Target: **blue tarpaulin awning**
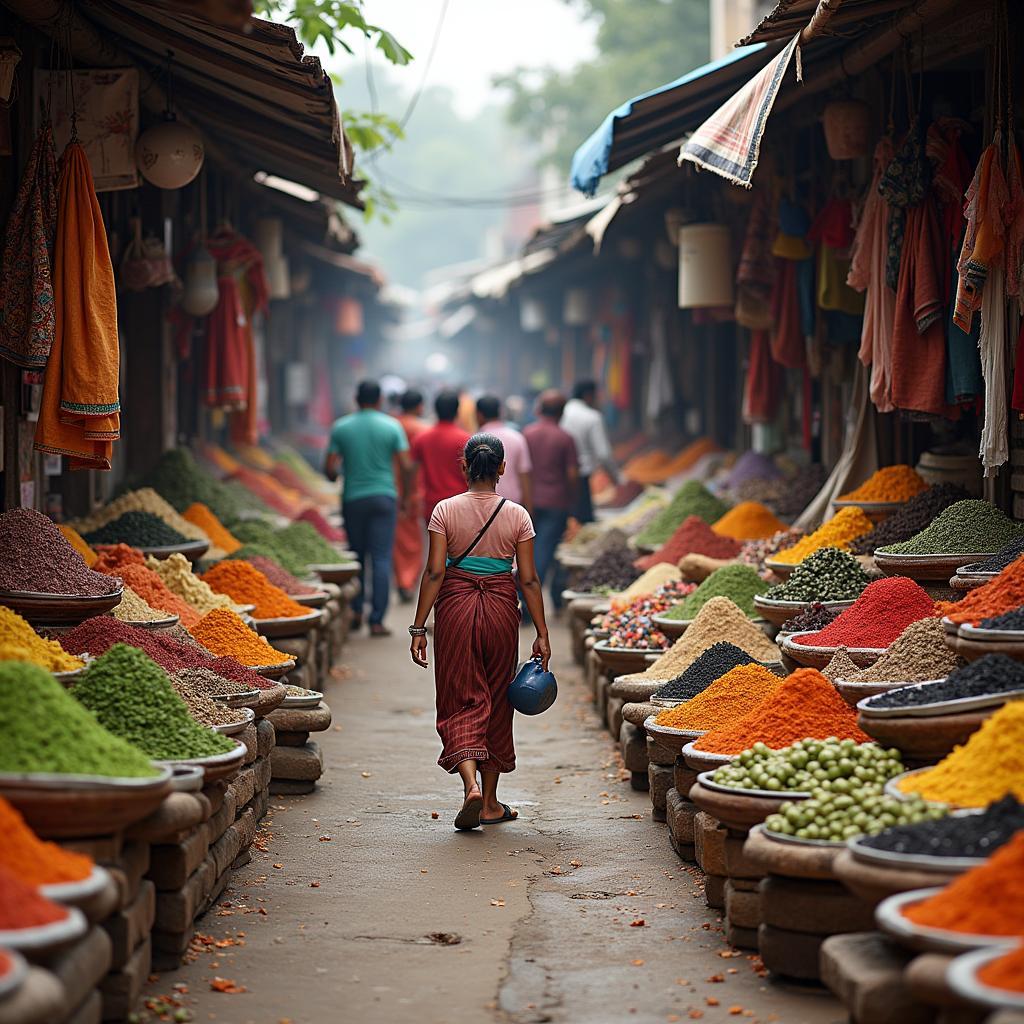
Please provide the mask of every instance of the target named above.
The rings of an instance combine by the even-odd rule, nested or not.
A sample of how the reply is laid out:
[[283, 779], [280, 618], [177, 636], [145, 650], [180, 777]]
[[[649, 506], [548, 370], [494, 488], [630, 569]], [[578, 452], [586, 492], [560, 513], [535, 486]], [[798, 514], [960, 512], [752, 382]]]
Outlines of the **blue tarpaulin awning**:
[[694, 69], [676, 80], [629, 100], [611, 112], [597, 129], [574, 153], [571, 168], [571, 184], [586, 195], [594, 194], [603, 175], [668, 144], [679, 140], [684, 133], [699, 124], [735, 91], [738, 82], [745, 81], [763, 67], [779, 50], [775, 44], [756, 43], [735, 49], [724, 57]]

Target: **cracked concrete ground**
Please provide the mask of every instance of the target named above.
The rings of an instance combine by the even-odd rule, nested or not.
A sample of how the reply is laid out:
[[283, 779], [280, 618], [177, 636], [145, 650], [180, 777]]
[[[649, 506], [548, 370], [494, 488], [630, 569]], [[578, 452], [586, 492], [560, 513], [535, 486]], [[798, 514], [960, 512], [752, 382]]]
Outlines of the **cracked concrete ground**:
[[[748, 955], [731, 955], [722, 937], [718, 915], [704, 906], [697, 873], [671, 852], [665, 826], [651, 821], [648, 796], [631, 791], [618, 768], [613, 742], [600, 725], [569, 656], [567, 635], [552, 631], [561, 698], [551, 711], [535, 719], [516, 718], [519, 769], [505, 782], [500, 796], [520, 809], [520, 821], [467, 834], [451, 829], [461, 787], [435, 765], [440, 747], [433, 726], [433, 677], [410, 664], [407, 637], [353, 639], [345, 654], [351, 677], [327, 684], [335, 725], [320, 738], [327, 768], [318, 793], [302, 798], [273, 798], [265, 852], [254, 850], [253, 864], [239, 872], [221, 907], [200, 922], [201, 933], [244, 944], [207, 948], [192, 963], [153, 982], [149, 995], [187, 985], [180, 997], [198, 1020], [261, 1024], [331, 1022], [446, 1024], [657, 1022], [689, 1019], [779, 1021], [785, 1024], [824, 1024], [846, 1018], [838, 1004], [820, 990], [781, 986], [761, 978]], [[247, 990], [234, 996], [210, 990], [214, 976], [228, 977]], [[391, 617], [399, 629], [405, 618], [400, 610]]]

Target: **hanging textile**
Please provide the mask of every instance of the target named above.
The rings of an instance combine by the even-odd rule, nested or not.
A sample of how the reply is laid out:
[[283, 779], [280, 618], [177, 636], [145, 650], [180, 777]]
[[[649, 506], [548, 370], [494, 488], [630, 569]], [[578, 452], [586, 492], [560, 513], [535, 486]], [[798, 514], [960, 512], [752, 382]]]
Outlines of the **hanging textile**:
[[900, 258], [903, 251], [907, 209], [919, 205], [927, 192], [927, 164], [924, 157], [919, 121], [914, 116], [903, 142], [884, 171], [878, 186], [880, 192], [889, 205], [888, 234], [885, 273], [888, 286], [896, 291], [900, 270]]
[[206, 385], [204, 397], [206, 404], [214, 408], [227, 409], [240, 408], [249, 401], [249, 355], [243, 331], [247, 323], [236, 281], [230, 274], [219, 279], [220, 297], [217, 305], [209, 317], [206, 350]]
[[892, 330], [895, 313], [895, 291], [888, 285], [885, 272], [887, 259], [889, 206], [879, 187], [883, 171], [892, 162], [893, 146], [891, 135], [879, 140], [874, 153], [874, 175], [868, 189], [851, 251], [851, 264], [846, 283], [853, 289], [865, 293], [865, 308], [858, 356], [862, 364], [871, 368], [870, 398], [880, 413], [893, 411], [891, 397], [892, 349]]
[[798, 292], [797, 274], [799, 263], [793, 260], [779, 259], [777, 263], [776, 278], [772, 296], [772, 312], [773, 326], [770, 345], [772, 358], [783, 367], [794, 369], [803, 368], [806, 363], [806, 350]]
[[757, 189], [752, 206], [736, 276], [735, 320], [748, 329], [768, 329], [771, 325], [772, 319], [770, 299], [775, 273], [775, 264], [772, 254], [772, 245], [776, 230], [773, 201], [769, 189]]
[[57, 229], [54, 250], [53, 275], [55, 322], [54, 340], [45, 373], [40, 413], [35, 436], [35, 450], [68, 456], [70, 468], [111, 468], [112, 442], [119, 438], [119, 350], [115, 283], [106, 234], [85, 151], [74, 140], [65, 148], [60, 168]]
[[[735, 184], [749, 188], [758, 162], [761, 142], [768, 119], [794, 52], [798, 52], [799, 32], [778, 55], [702, 124], [681, 147], [678, 159], [679, 166], [688, 161], [722, 176]], [[801, 80], [798, 55], [797, 81]]]
[[647, 394], [645, 409], [645, 421], [650, 427], [655, 427], [662, 412], [672, 407], [674, 401], [673, 376], [668, 357], [667, 332], [664, 310], [658, 309], [652, 313], [650, 324], [651, 358], [648, 369]]
[[1009, 456], [1006, 347], [1007, 321], [1005, 286], [1005, 274], [1002, 264], [997, 261], [990, 267], [987, 283], [982, 296], [980, 346], [983, 376], [985, 381], [985, 404], [980, 446], [980, 454], [986, 477], [994, 475], [998, 468], [1006, 462]]
[[0, 354], [18, 366], [35, 369], [45, 365], [53, 342], [55, 323], [51, 257], [57, 218], [57, 169], [51, 128], [48, 122], [39, 129], [18, 188], [6, 227], [0, 259]]
[[[827, 311], [844, 313], [858, 318], [858, 332], [860, 327], [859, 319], [865, 309], [863, 296], [849, 287], [846, 282], [849, 271], [850, 251], [854, 240], [852, 204], [847, 200], [834, 197], [827, 201], [811, 225], [807, 238], [818, 245], [816, 302], [819, 308]], [[830, 335], [832, 341], [841, 340]]]
[[782, 395], [783, 371], [772, 357], [769, 331], [752, 331], [746, 383], [744, 389], [743, 412], [744, 421], [749, 424], [774, 422]]

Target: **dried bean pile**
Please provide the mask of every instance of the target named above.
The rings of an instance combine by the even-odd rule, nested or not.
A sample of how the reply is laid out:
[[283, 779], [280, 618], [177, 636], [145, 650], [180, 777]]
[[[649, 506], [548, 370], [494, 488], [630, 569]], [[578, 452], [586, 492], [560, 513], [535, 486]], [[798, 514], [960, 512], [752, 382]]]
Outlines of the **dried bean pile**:
[[943, 511], [951, 505], [970, 496], [963, 488], [950, 484], [941, 484], [929, 488], [906, 503], [876, 526], [872, 531], [855, 540], [851, 548], [857, 554], [872, 554], [877, 548], [908, 540], [924, 529]]
[[834, 547], [825, 547], [815, 552], [797, 566], [787, 580], [767, 591], [764, 595], [769, 600], [804, 601], [839, 601], [856, 599], [871, 580], [856, 558], [849, 553]]
[[1002, 694], [1017, 691], [1024, 691], [1024, 665], [1002, 654], [990, 654], [950, 673], [946, 679], [897, 689], [870, 698], [866, 706], [871, 708], [886, 709], [914, 707], [963, 698]]
[[717, 642], [702, 654], [685, 670], [658, 690], [653, 696], [664, 699], [682, 701], [689, 700], [701, 693], [718, 679], [740, 665], [756, 664], [748, 653], [728, 642]]
[[982, 628], [1011, 631], [1024, 631], [1024, 607], [1009, 610], [1000, 615], [981, 620], [980, 624]]
[[189, 540], [184, 535], [170, 526], [155, 514], [139, 510], [133, 510], [124, 513], [116, 519], [93, 531], [87, 533], [83, 536], [90, 545], [112, 544], [123, 543], [136, 548], [152, 548], [184, 545]]
[[226, 678], [207, 668], [180, 669], [173, 677], [185, 685], [193, 687], [203, 693], [213, 696], [229, 696], [237, 694], [251, 692], [252, 688], [241, 682]]
[[830, 609], [818, 602], [813, 602], [794, 616], [786, 621], [780, 628], [780, 632], [816, 631], [823, 629], [837, 617], [840, 609]]

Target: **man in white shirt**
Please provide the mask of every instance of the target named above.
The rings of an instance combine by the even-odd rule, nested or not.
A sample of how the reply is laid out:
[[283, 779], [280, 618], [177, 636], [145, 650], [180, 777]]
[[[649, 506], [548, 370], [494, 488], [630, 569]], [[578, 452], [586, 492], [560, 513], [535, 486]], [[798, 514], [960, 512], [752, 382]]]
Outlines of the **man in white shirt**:
[[576, 445], [579, 462], [579, 496], [574, 515], [580, 522], [591, 522], [594, 518], [590, 486], [590, 476], [599, 468], [604, 468], [611, 477], [613, 482], [618, 483], [618, 469], [615, 465], [602, 414], [598, 408], [598, 393], [596, 383], [592, 380], [581, 380], [575, 386], [572, 399], [567, 402], [560, 423], [561, 427], [573, 437]]
[[531, 478], [532, 466], [528, 445], [521, 433], [501, 419], [501, 401], [493, 395], [483, 395], [476, 402], [476, 416], [480, 431], [492, 434], [500, 439], [505, 449], [506, 472], [498, 479], [497, 494], [524, 507], [533, 515]]

